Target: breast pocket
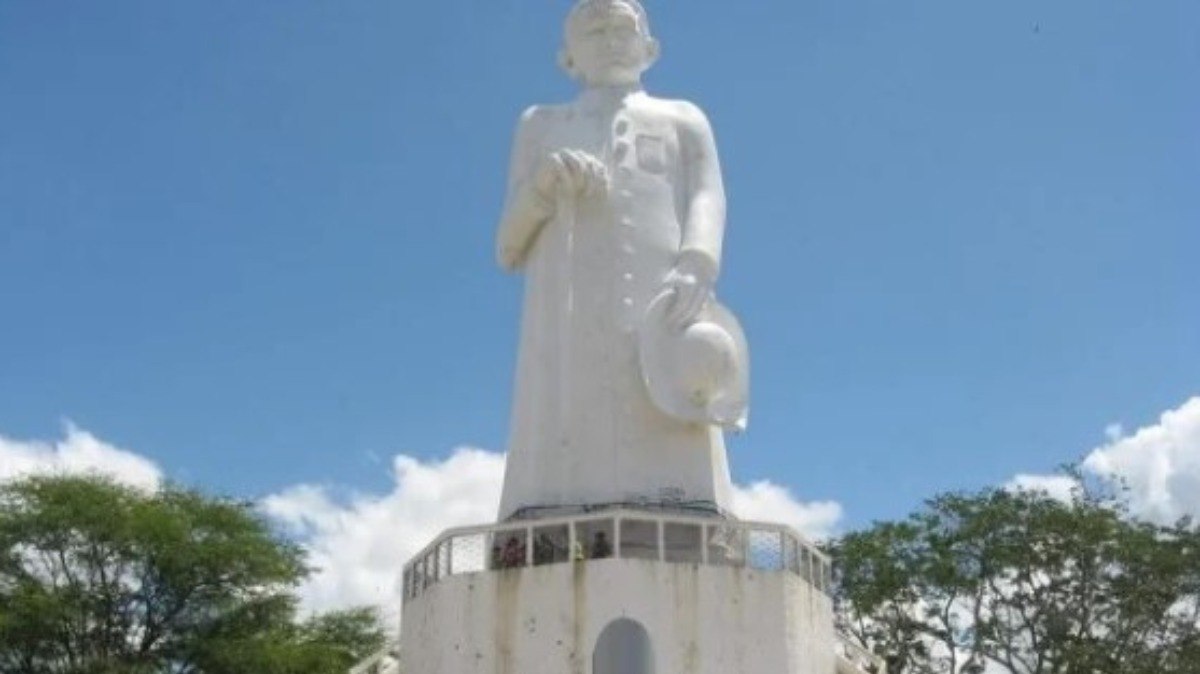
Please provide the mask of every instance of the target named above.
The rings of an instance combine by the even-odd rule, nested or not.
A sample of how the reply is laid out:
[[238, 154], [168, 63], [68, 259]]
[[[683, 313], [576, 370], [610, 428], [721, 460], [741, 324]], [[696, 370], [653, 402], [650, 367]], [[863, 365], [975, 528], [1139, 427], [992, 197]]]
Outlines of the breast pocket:
[[667, 169], [667, 150], [665, 140], [660, 136], [645, 134], [639, 134], [636, 139], [636, 147], [637, 159], [639, 167], [648, 172], [658, 174], [665, 173]]

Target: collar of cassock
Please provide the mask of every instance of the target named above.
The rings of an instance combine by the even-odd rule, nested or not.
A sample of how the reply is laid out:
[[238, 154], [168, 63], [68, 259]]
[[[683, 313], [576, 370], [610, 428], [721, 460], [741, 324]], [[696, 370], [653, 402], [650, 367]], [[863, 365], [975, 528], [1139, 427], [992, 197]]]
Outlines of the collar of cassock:
[[590, 116], [601, 116], [611, 114], [620, 108], [628, 99], [641, 93], [643, 88], [638, 84], [616, 87], [595, 87], [584, 90], [577, 100], [578, 109], [584, 114]]

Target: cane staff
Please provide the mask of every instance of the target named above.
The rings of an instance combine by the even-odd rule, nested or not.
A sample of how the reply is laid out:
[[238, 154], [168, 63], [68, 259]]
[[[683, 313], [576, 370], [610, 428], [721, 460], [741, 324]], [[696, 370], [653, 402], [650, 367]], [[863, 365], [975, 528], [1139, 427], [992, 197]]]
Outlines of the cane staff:
[[560, 417], [558, 427], [561, 442], [565, 443], [569, 441], [566, 431], [570, 428], [572, 393], [572, 349], [575, 314], [575, 284], [576, 268], [575, 238], [577, 223], [577, 201], [573, 191], [561, 190], [556, 199], [556, 218], [562, 231], [564, 245], [565, 283], [563, 306], [558, 307], [559, 321], [558, 367], [559, 393], [557, 404]]

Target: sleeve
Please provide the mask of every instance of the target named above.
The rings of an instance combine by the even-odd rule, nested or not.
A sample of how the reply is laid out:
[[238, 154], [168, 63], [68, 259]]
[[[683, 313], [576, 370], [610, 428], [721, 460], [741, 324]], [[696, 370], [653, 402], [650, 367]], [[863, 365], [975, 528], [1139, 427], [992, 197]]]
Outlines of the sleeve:
[[519, 270], [523, 265], [527, 254], [541, 228], [553, 212], [553, 206], [539, 194], [532, 184], [540, 153], [540, 141], [538, 129], [541, 123], [542, 110], [535, 106], [522, 113], [515, 137], [510, 164], [507, 196], [497, 238], [497, 260], [501, 267], [510, 271]]
[[714, 135], [708, 120], [702, 111], [694, 105], [686, 103], [683, 110], [680, 137], [688, 190], [687, 211], [680, 253], [694, 264], [704, 265], [715, 280], [719, 272], [726, 216], [726, 199]]

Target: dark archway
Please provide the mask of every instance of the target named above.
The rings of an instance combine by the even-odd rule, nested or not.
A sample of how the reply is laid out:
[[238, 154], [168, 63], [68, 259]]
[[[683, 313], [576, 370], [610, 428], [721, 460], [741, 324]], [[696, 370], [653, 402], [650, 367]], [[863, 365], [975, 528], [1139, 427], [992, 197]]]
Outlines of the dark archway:
[[612, 621], [601, 633], [593, 653], [592, 674], [654, 674], [654, 655], [650, 637], [645, 628], [639, 623], [629, 619], [622, 618]]

